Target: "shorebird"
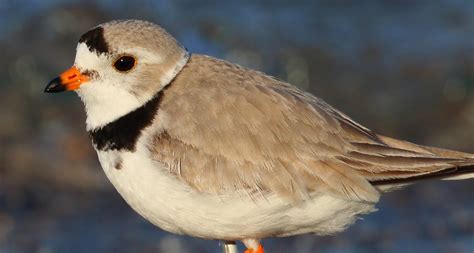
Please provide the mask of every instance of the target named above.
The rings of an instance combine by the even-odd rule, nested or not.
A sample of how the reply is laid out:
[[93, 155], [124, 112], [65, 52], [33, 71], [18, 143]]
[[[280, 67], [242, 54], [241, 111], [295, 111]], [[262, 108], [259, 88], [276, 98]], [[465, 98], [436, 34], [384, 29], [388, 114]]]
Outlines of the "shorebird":
[[105, 174], [128, 204], [148, 221], [169, 232], [225, 241], [241, 240], [247, 247], [246, 253], [263, 253], [260, 239], [276, 236], [288, 236], [305, 233], [325, 235], [342, 231], [356, 220], [358, 216], [372, 212], [381, 193], [423, 179], [466, 179], [474, 176], [474, 155], [460, 152], [418, 145], [377, 134], [348, 117], [322, 100], [291, 85], [263, 73], [205, 55], [191, 54], [160, 26], [149, 22], [136, 20], [123, 20], [104, 23], [88, 31], [79, 39], [74, 65], [47, 85], [45, 92], [75, 91], [83, 101], [87, 116], [86, 127]]

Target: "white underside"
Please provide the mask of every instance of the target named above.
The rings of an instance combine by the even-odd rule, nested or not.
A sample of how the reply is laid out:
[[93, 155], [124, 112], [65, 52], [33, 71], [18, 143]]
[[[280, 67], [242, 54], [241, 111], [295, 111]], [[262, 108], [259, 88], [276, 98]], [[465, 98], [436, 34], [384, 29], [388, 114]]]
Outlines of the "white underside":
[[[364, 203], [339, 199], [326, 195], [316, 196], [312, 199], [297, 205], [275, 195], [268, 196], [259, 200], [253, 200], [245, 194], [237, 192], [231, 192], [221, 195], [197, 192], [169, 173], [163, 165], [151, 160], [145, 145], [148, 133], [141, 137], [135, 152], [120, 152], [114, 151], [98, 152], [100, 162], [107, 176], [118, 191], [130, 206], [149, 221], [163, 229], [170, 232], [211, 239], [232, 240], [238, 240], [248, 238], [261, 238], [271, 236], [283, 236], [304, 233], [331, 234], [342, 230], [355, 221], [358, 215], [374, 211], [373, 204]], [[114, 168], [119, 159], [123, 162], [120, 170]]]

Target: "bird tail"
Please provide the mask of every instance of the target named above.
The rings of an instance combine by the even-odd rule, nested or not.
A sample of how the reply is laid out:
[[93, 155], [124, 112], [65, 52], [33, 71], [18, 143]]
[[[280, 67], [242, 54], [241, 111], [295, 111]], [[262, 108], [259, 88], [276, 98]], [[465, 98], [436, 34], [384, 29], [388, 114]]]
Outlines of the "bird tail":
[[[396, 156], [398, 161], [403, 161], [408, 165], [404, 169], [403, 162], [397, 164], [402, 167], [395, 166], [379, 174], [375, 173], [368, 177], [370, 183], [380, 189], [392, 189], [402, 185], [409, 184], [416, 181], [430, 179], [455, 180], [460, 180], [474, 178], [474, 154], [465, 153], [456, 151], [419, 145], [408, 142], [384, 136], [379, 135], [378, 138], [389, 147], [399, 152]], [[394, 159], [395, 156], [386, 155], [385, 159]], [[399, 154], [405, 152], [405, 156]]]

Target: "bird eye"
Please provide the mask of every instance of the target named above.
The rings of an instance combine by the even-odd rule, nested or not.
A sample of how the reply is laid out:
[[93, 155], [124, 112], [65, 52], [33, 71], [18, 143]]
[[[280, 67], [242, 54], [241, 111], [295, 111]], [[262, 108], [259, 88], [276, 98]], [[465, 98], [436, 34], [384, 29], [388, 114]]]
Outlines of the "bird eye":
[[125, 55], [120, 57], [114, 62], [114, 64], [113, 65], [116, 70], [122, 72], [127, 72], [131, 70], [136, 64], [136, 61], [134, 57], [133, 56]]

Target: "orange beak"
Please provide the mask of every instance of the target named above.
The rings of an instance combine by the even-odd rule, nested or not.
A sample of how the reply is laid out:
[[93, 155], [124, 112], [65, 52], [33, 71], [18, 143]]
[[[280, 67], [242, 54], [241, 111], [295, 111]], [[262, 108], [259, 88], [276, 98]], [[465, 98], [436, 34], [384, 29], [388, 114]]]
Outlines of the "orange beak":
[[81, 84], [88, 81], [89, 77], [80, 73], [80, 71], [74, 66], [64, 72], [58, 77], [49, 82], [45, 89], [45, 92], [52, 93], [60, 92], [68, 90], [75, 90], [79, 88]]

